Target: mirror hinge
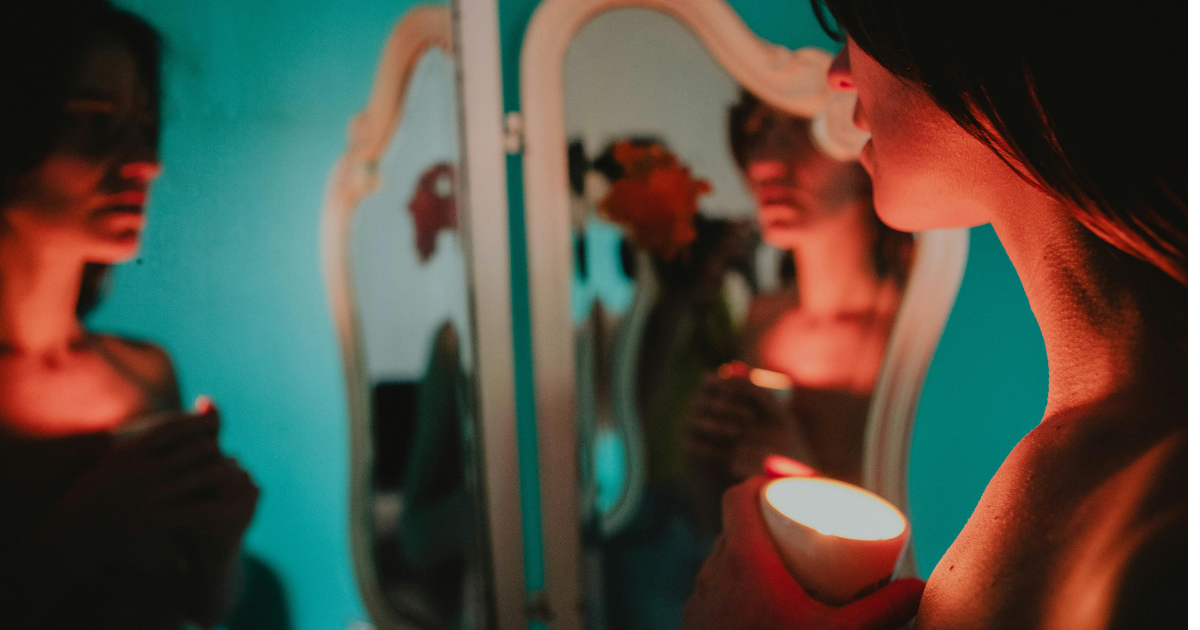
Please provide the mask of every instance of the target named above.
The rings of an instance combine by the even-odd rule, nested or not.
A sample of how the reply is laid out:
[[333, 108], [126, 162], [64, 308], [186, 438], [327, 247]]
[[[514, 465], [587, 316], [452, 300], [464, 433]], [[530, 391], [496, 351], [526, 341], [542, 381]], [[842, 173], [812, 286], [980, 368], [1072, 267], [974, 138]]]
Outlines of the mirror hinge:
[[504, 120], [504, 148], [507, 154], [519, 154], [523, 149], [524, 133], [523, 118], [521, 113], [513, 111], [506, 114]]

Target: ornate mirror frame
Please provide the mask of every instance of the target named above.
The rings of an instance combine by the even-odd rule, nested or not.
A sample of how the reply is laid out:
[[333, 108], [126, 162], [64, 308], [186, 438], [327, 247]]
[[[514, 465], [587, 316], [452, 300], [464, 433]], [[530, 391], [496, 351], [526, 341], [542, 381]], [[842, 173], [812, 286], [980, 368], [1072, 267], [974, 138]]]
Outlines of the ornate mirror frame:
[[[649, 9], [665, 14], [690, 30], [734, 79], [768, 103], [801, 116], [814, 118], [814, 136], [827, 152], [851, 160], [864, 140], [849, 122], [854, 96], [832, 93], [824, 77], [833, 56], [815, 46], [792, 51], [759, 39], [724, 0], [543, 0], [527, 26], [520, 59], [521, 124], [524, 132], [524, 193], [539, 452], [541, 507], [549, 624], [553, 630], [581, 629], [580, 532], [577, 479], [576, 364], [571, 308], [571, 231], [563, 95], [563, 65], [570, 41], [583, 26], [602, 13], [623, 8]], [[907, 470], [913, 420], [926, 371], [962, 281], [969, 235], [962, 229], [917, 233], [913, 267], [875, 387], [864, 438], [864, 486], [885, 497], [907, 512]], [[915, 566], [909, 553], [901, 572], [913, 572]]]
[[[487, 538], [486, 556], [491, 570], [488, 596], [496, 627], [513, 629], [523, 625], [524, 569], [515, 433], [511, 328], [511, 305], [507, 216], [489, 205], [502, 181], [491, 175], [502, 173], [503, 155], [499, 117], [499, 62], [486, 63], [490, 48], [497, 50], [494, 15], [473, 11], [462, 17], [450, 4], [413, 6], [398, 21], [385, 43], [367, 106], [349, 122], [347, 148], [330, 173], [321, 214], [320, 229], [322, 264], [331, 311], [342, 355], [350, 429], [350, 553], [363, 602], [377, 629], [409, 628], [386, 601], [377, 579], [372, 547], [371, 475], [373, 464], [370, 391], [354, 287], [351, 244], [353, 220], [360, 202], [378, 188], [378, 163], [403, 118], [403, 105], [414, 69], [428, 49], [439, 48], [456, 63], [460, 146], [459, 175], [456, 179], [460, 226], [468, 270], [468, 288], [475, 361], [473, 379], [476, 425]], [[455, 45], [466, 38], [473, 43], [460, 49]], [[489, 304], [483, 313], [476, 305]], [[476, 181], [467, 182], [472, 171]]]

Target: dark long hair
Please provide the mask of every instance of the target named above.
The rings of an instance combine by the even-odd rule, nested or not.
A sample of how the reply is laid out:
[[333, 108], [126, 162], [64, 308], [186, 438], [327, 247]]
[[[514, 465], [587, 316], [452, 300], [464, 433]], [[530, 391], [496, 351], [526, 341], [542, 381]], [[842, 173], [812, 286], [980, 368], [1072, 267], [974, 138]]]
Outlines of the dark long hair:
[[1180, 0], [1143, 2], [1135, 0], [810, 0], [818, 17], [832, 36], [822, 6], [863, 50], [894, 75], [925, 92], [963, 128], [991, 148], [1027, 181], [1066, 203], [1084, 226], [1118, 249], [1150, 263], [1184, 285], [1187, 281], [1187, 4]]
[[[157, 32], [142, 19], [114, 7], [105, 0], [8, 0], [0, 3], [0, 208], [12, 198], [18, 179], [32, 171], [48, 157], [59, 137], [64, 124], [64, 105], [70, 80], [88, 43], [96, 36], [114, 37], [126, 45], [133, 56], [152, 105], [157, 110], [160, 97], [159, 65], [161, 44]], [[76, 314], [84, 315], [99, 303], [110, 265], [89, 262], [85, 269]]]

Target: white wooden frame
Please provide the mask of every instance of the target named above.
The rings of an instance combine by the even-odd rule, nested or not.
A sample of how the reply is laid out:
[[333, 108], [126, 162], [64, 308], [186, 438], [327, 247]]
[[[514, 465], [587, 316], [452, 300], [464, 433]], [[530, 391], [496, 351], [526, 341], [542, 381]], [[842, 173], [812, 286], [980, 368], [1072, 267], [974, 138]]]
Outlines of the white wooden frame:
[[[347, 149], [330, 173], [321, 219], [321, 252], [327, 291], [343, 359], [351, 433], [350, 550], [359, 590], [376, 629], [388, 630], [408, 627], [388, 604], [377, 581], [372, 548], [370, 393], [355, 297], [350, 246], [353, 219], [360, 202], [378, 187], [377, 164], [403, 117], [403, 103], [415, 67], [426, 51], [437, 46], [455, 61], [460, 80], [467, 73], [473, 81], [458, 85], [461, 156], [457, 180], [461, 225], [468, 263], [475, 361], [474, 375], [486, 510], [492, 603], [497, 627], [515, 630], [523, 625], [524, 576], [517, 471], [513, 385], [507, 206], [489, 207], [497, 171], [503, 187], [503, 162], [499, 126], [499, 67], [489, 68], [485, 60], [499, 58], [494, 13], [489, 27], [486, 3], [477, 3], [485, 11], [471, 10], [461, 25], [448, 5], [416, 5], [402, 15], [385, 43], [368, 104], [349, 124]], [[479, 106], [495, 108], [486, 113], [496, 119], [493, 130], [481, 116]], [[472, 43], [456, 50], [456, 28]], [[494, 144], [497, 164], [488, 163], [488, 144]], [[475, 60], [467, 70], [461, 63], [464, 58]], [[489, 84], [494, 83], [494, 95], [489, 102]], [[478, 304], [489, 305], [481, 314]]]
[[[524, 191], [540, 465], [541, 501], [546, 582], [552, 630], [581, 629], [580, 550], [577, 492], [575, 366], [570, 296], [572, 266], [562, 74], [566, 50], [574, 34], [593, 18], [605, 12], [625, 7], [658, 10], [691, 30], [735, 80], [767, 103], [801, 116], [825, 119], [818, 138], [824, 149], [840, 159], [854, 156], [864, 140], [847, 121], [854, 95], [833, 94], [825, 79], [832, 55], [815, 47], [791, 51], [758, 38], [723, 0], [543, 0], [528, 25], [521, 52], [520, 83], [524, 131]], [[967, 237], [965, 229], [919, 234], [914, 266], [879, 377], [869, 416], [864, 456], [865, 484], [901, 506], [907, 506], [907, 457], [913, 417], [925, 372], [954, 300], [965, 264]]]

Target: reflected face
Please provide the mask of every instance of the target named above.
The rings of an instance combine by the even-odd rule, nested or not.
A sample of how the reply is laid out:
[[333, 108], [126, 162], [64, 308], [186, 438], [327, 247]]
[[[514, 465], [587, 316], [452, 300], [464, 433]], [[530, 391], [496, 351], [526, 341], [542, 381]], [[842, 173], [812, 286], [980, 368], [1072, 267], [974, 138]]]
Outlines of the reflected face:
[[855, 205], [868, 194], [869, 187], [858, 164], [839, 162], [828, 157], [815, 147], [808, 135], [806, 119], [792, 119], [789, 124], [803, 125], [803, 131], [786, 134], [787, 142], [773, 142], [769, 135], [763, 146], [751, 148], [746, 163], [745, 180], [758, 205], [758, 215], [763, 239], [775, 247], [786, 249], [794, 248], [803, 232]]
[[858, 127], [871, 133], [871, 139], [862, 150], [861, 162], [873, 181], [875, 208], [883, 222], [896, 229], [906, 231], [975, 226], [990, 221], [987, 203], [988, 179], [1003, 175], [996, 169], [1012, 174], [1007, 166], [989, 149], [964, 130], [923, 91], [893, 75], [850, 40], [834, 60], [829, 76], [831, 87], [843, 91], [856, 91], [859, 96], [853, 120]]
[[108, 38], [98, 38], [84, 50], [78, 68], [69, 85], [60, 135], [49, 155], [36, 169], [17, 180], [15, 194], [3, 210], [4, 229], [35, 248], [91, 262], [114, 263], [129, 259], [137, 252], [145, 219], [145, 208], [150, 185], [160, 172], [157, 154], [157, 111], [139, 74], [135, 59], [125, 46]]

